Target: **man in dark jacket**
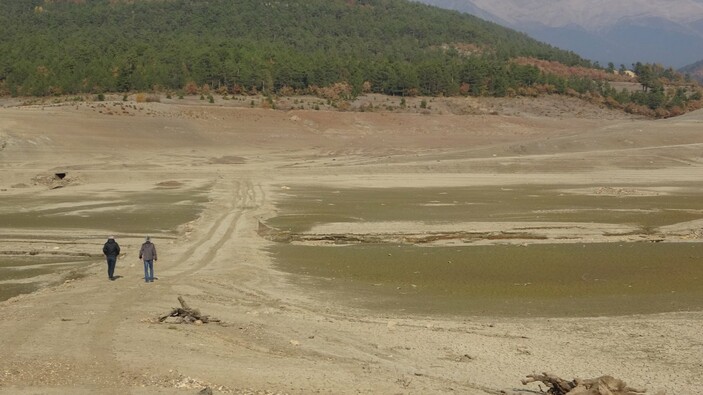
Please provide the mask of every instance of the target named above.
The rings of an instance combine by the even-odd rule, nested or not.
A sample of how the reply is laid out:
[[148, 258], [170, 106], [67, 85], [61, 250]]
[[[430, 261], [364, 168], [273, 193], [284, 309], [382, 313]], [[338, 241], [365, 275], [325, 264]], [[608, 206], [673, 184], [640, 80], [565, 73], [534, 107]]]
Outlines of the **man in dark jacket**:
[[103, 247], [103, 252], [106, 258], [108, 267], [108, 273], [109, 279], [113, 281], [115, 280], [114, 273], [118, 255], [120, 254], [120, 248], [117, 242], [115, 241], [113, 236], [109, 236], [107, 241]]
[[153, 282], [154, 278], [154, 273], [153, 264], [157, 259], [157, 254], [155, 246], [150, 240], [150, 236], [146, 236], [146, 241], [142, 244], [139, 255], [139, 259], [143, 260], [144, 265], [145, 277], [144, 275], [145, 282]]

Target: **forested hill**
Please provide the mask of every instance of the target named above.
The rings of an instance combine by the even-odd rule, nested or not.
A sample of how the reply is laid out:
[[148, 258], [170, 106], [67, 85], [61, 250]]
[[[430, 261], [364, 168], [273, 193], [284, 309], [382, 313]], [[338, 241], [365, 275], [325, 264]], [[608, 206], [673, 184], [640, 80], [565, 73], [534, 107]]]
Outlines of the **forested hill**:
[[0, 2], [0, 94], [33, 95], [142, 91], [155, 89], [180, 90], [189, 84], [270, 92], [328, 86], [340, 82], [348, 83], [357, 93], [364, 85], [373, 91], [391, 94], [457, 94], [462, 86], [471, 88], [471, 94], [503, 95], [511, 85], [534, 83], [535, 68], [509, 64], [508, 60], [519, 56], [556, 61], [569, 65], [590, 65], [574, 53], [563, 51], [531, 39], [525, 35], [468, 15], [403, 0], [208, 0], [12, 0]]
[[537, 95], [547, 93], [567, 94], [636, 113], [665, 117], [678, 114], [703, 106], [701, 89], [687, 85], [674, 72], [655, 65], [635, 65], [642, 90], [616, 91], [606, 81], [617, 78], [612, 70], [598, 69], [577, 55], [533, 40], [525, 35], [469, 15], [404, 0], [13, 0], [0, 2], [0, 95], [31, 95], [38, 96], [114, 92], [163, 91], [190, 94], [214, 90], [223, 93], [261, 93], [269, 95], [334, 91], [337, 97], [348, 98], [365, 91], [395, 95]]

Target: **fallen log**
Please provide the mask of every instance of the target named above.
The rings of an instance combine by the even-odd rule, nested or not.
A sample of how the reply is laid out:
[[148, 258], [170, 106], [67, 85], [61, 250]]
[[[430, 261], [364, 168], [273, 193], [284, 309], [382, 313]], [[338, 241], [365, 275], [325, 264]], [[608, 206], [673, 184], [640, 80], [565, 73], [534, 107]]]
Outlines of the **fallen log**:
[[159, 322], [163, 322], [170, 317], [176, 318], [176, 323], [196, 324], [214, 322], [220, 322], [220, 320], [203, 314], [197, 309], [191, 308], [186, 302], [182, 296], [178, 296], [178, 300], [181, 306], [180, 308], [173, 308], [170, 313], [159, 317]]
[[526, 376], [527, 378], [521, 381], [523, 385], [526, 385], [533, 382], [541, 382], [546, 385], [549, 389], [547, 393], [551, 395], [564, 395], [571, 391], [576, 385], [575, 381], [567, 381], [560, 378], [556, 376], [545, 372], [542, 375], [534, 374]]
[[606, 375], [597, 378], [584, 380], [577, 378], [571, 381], [568, 381], [549, 373], [542, 373], [541, 375], [537, 374], [528, 375], [527, 378], [522, 380], [523, 385], [534, 382], [541, 382], [549, 388], [546, 394], [553, 395], [643, 395], [647, 390], [641, 390], [630, 387], [623, 381]]

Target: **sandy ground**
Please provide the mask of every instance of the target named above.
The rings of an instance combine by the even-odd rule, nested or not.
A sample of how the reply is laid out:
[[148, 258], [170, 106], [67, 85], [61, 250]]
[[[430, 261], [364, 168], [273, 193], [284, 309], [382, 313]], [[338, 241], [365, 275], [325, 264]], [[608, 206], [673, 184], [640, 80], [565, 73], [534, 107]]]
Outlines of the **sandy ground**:
[[[67, 234], [63, 229], [14, 229], [0, 224], [0, 251], [32, 249], [46, 255], [61, 241], [61, 252], [99, 254], [83, 272], [57, 275], [58, 284], [0, 303], [0, 394], [195, 394], [208, 385], [215, 393], [254, 394], [364, 393], [383, 394], [525, 394], [538, 392], [538, 385], [521, 386], [520, 380], [529, 373], [549, 371], [566, 378], [612, 375], [651, 393], [698, 394], [703, 373], [703, 312], [671, 313], [648, 316], [565, 318], [426, 317], [355, 310], [333, 300], [322, 300], [297, 286], [295, 277], [276, 271], [264, 248], [272, 242], [257, 234], [259, 221], [273, 216], [281, 186], [318, 184], [338, 187], [451, 186], [534, 184], [583, 185], [570, 193], [662, 193], [662, 185], [703, 181], [703, 112], [659, 121], [630, 118], [613, 112], [558, 100], [475, 101], [432, 102], [435, 112], [351, 112], [255, 109], [217, 104], [129, 103], [11, 106], [0, 108], [0, 193], [7, 197], [84, 195], [80, 205], [106, 193], [119, 197], [128, 191], [150, 191], [158, 187], [207, 186], [208, 201], [202, 214], [173, 233], [154, 234], [160, 257], [155, 267], [159, 281], [145, 285], [137, 253], [143, 234], [115, 234], [125, 253], [118, 262], [118, 281], [107, 281], [99, 251], [111, 224]], [[176, 306], [180, 294], [192, 305], [221, 320], [222, 324], [190, 325], [157, 322], [156, 318]], [[700, 222], [672, 226], [665, 236], [700, 239]], [[594, 242], [604, 230], [594, 226], [563, 231]], [[368, 225], [378, 232], [391, 228], [417, 233], [417, 223]], [[58, 189], [44, 178], [65, 170], [73, 181]], [[636, 191], [622, 187], [630, 182], [652, 187]], [[497, 224], [510, 230], [516, 224]]]

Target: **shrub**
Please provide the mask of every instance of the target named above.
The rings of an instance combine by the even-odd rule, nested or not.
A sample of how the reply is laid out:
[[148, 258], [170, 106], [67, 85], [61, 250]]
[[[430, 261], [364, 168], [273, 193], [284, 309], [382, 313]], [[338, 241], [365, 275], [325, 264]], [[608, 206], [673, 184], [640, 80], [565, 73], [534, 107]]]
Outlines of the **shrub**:
[[682, 115], [685, 113], [685, 110], [680, 107], [676, 106], [673, 106], [669, 111], [671, 117]]
[[184, 87], [186, 94], [191, 95], [196, 95], [198, 92], [198, 88], [197, 84], [193, 81], [188, 81]]
[[11, 94], [10, 90], [7, 86], [7, 83], [3, 80], [4, 81], [0, 81], [0, 96], [7, 96]]
[[346, 111], [350, 109], [351, 108], [351, 104], [347, 101], [343, 101], [336, 103], [335, 106], [338, 110], [342, 111]]
[[[62, 88], [58, 86], [50, 86], [48, 90], [49, 95], [58, 96], [60, 96], [63, 92]], [[2, 87], [0, 87], [0, 96], [2, 96]]]
[[331, 101], [343, 99], [348, 100], [352, 98], [353, 87], [349, 84], [345, 82], [339, 82], [330, 86], [322, 88], [312, 87], [308, 88], [312, 91], [312, 93], [317, 95], [328, 100], [328, 104], [331, 104]]
[[703, 100], [699, 100], [695, 101], [689, 102], [687, 107], [689, 111], [694, 111], [703, 108]]
[[291, 96], [295, 94], [295, 89], [289, 86], [284, 86], [279, 90], [279, 94], [283, 96]]
[[614, 98], [609, 96], [605, 99], [605, 103], [608, 107], [617, 109], [621, 109], [622, 107], [621, 103], [619, 102]]
[[529, 86], [527, 87], [522, 87], [518, 88], [518, 93], [522, 96], [536, 97], [539, 96], [539, 90], [535, 87]]
[[658, 118], [667, 118], [670, 116], [670, 112], [669, 111], [665, 109], [660, 107], [655, 110], [654, 111], [655, 116]]
[[624, 108], [627, 113], [639, 115], [643, 115], [647, 116], [652, 117], [655, 115], [654, 111], [649, 108], [648, 106], [640, 105], [634, 103], [630, 103]]

